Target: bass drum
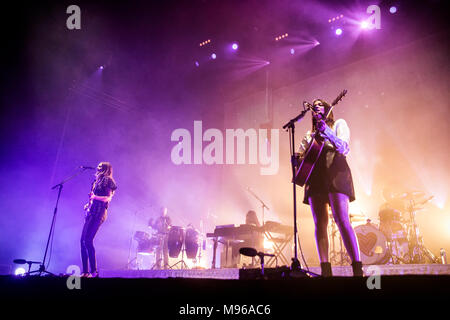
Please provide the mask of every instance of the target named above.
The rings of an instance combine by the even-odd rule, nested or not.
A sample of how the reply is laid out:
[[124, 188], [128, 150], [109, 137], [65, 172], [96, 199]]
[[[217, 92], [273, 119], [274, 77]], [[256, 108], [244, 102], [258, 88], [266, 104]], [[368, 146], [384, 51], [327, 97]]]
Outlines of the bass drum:
[[173, 258], [177, 258], [179, 255], [181, 251], [184, 239], [184, 230], [182, 227], [176, 226], [172, 226], [170, 229], [168, 236], [168, 252], [170, 257]]
[[358, 239], [359, 246], [361, 258], [362, 263], [367, 265], [380, 264], [384, 264], [388, 262], [390, 258], [390, 254], [388, 249], [388, 245], [386, 237], [377, 227], [370, 223], [369, 223], [355, 227], [355, 232]]

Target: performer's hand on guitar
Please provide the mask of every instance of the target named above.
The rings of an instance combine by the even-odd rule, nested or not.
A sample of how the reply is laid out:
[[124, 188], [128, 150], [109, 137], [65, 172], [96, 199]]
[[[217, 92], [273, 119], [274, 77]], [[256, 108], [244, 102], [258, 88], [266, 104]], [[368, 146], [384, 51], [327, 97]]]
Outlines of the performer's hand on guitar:
[[317, 123], [317, 130], [321, 133], [323, 133], [325, 130], [327, 126], [324, 120], [319, 120]]
[[96, 200], [104, 202], [110, 202], [112, 198], [112, 194], [111, 194], [108, 196], [98, 196], [94, 194], [91, 194], [90, 197], [90, 202], [93, 202], [91, 201]]
[[291, 161], [294, 167], [299, 167], [299, 166], [301, 162], [301, 158], [299, 153], [294, 153], [293, 157], [292, 155]]

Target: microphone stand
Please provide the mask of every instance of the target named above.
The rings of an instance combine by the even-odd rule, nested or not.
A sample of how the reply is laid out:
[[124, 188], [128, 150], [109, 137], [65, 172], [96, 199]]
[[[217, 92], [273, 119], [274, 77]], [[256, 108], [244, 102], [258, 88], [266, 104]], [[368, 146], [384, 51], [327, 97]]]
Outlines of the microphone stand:
[[39, 270], [34, 272], [39, 272], [39, 276], [43, 273], [54, 275], [46, 270], [45, 264], [49, 246], [52, 235], [53, 234], [55, 225], [58, 206], [63, 186], [65, 183], [71, 180], [75, 177], [89, 168], [80, 168], [82, 169], [51, 188], [53, 190], [57, 188], [58, 188], [58, 191], [56, 203], [53, 213], [53, 216], [49, 233], [43, 260], [41, 264], [40, 265]]
[[294, 141], [295, 135], [295, 123], [303, 118], [310, 109], [308, 108], [302, 111], [299, 115], [292, 119], [282, 127], [285, 129], [290, 132], [289, 133], [291, 144], [291, 162], [292, 174], [293, 196], [293, 202], [294, 224], [294, 258], [292, 258], [292, 262], [291, 267], [292, 271], [300, 271], [304, 273], [308, 272], [302, 269], [301, 270], [299, 259], [298, 261], [297, 244], [297, 199], [296, 194], [295, 171], [295, 139]]
[[253, 195], [261, 204], [262, 208], [262, 224], [260, 225], [264, 226], [264, 208], [265, 208], [270, 211], [269, 207], [267, 207], [267, 205], [253, 192], [250, 188], [249, 186], [247, 189], [249, 193]]

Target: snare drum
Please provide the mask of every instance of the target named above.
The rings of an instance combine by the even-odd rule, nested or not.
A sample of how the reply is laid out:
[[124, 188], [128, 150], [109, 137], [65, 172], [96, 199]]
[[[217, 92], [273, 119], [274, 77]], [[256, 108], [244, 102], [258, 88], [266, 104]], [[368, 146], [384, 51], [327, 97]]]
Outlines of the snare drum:
[[362, 263], [370, 265], [373, 264], [384, 264], [388, 262], [390, 258], [390, 254], [388, 249], [388, 245], [386, 237], [376, 226], [370, 223], [366, 223], [368, 224], [358, 226], [354, 228], [358, 240], [361, 258]]
[[153, 238], [143, 239], [138, 242], [138, 246], [137, 251], [139, 253], [152, 253], [155, 249], [156, 247], [160, 245], [160, 241], [158, 237], [151, 237]]
[[136, 231], [134, 235], [134, 239], [137, 241], [144, 241], [149, 239], [150, 237], [151, 236], [147, 233], [142, 231]]

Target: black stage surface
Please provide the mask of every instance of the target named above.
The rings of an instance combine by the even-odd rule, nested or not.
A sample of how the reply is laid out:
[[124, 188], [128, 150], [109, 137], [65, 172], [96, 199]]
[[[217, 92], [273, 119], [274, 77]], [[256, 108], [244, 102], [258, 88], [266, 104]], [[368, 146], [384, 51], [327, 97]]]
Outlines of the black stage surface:
[[[33, 277], [21, 278], [10, 276], [0, 276], [0, 294], [4, 306], [13, 306], [13, 302], [23, 305], [45, 306], [46, 311], [56, 306], [98, 306], [97, 312], [121, 310], [147, 314], [150, 309], [152, 314], [163, 312], [166, 319], [260, 319], [278, 319], [306, 311], [318, 311], [322, 314], [348, 313], [349, 309], [357, 308], [370, 313], [387, 312], [386, 308], [393, 308], [388, 312], [402, 315], [415, 312], [425, 307], [436, 315], [435, 311], [445, 312], [447, 306], [442, 304], [449, 301], [450, 293], [450, 276], [444, 275], [435, 276], [427, 275], [407, 275], [403, 276], [380, 276], [381, 289], [367, 289], [367, 278], [336, 277], [330, 278], [310, 278], [306, 277], [283, 279], [253, 279], [227, 280], [170, 278], [160, 279], [82, 278], [80, 284], [82, 288], [69, 290], [67, 286], [67, 277]], [[212, 307], [210, 317], [205, 314], [187, 315], [183, 314], [186, 309]], [[31, 307], [23, 310], [29, 312], [35, 310]], [[82, 309], [71, 308], [74, 313]], [[197, 313], [201, 313], [203, 309], [195, 309]]]

